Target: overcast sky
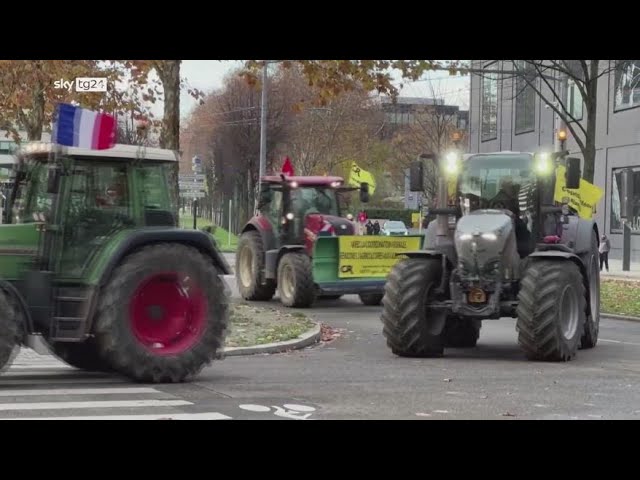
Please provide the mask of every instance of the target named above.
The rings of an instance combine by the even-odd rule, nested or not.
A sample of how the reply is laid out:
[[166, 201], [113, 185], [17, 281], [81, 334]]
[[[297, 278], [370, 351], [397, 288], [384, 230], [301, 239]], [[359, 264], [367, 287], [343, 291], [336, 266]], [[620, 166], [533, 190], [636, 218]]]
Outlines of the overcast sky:
[[[470, 90], [469, 77], [450, 77], [447, 72], [431, 72], [424, 77], [431, 81], [423, 80], [405, 86], [401, 92], [401, 96], [416, 97], [433, 97], [432, 89], [437, 97], [445, 97], [447, 104], [458, 105], [463, 109], [468, 109]], [[208, 92], [220, 88], [223, 84], [224, 77], [235, 69], [242, 66], [243, 61], [194, 60], [184, 60], [181, 68], [183, 77], [186, 77], [190, 86]], [[184, 118], [193, 109], [197, 102], [185, 91], [181, 97], [181, 113]], [[162, 103], [158, 103], [153, 108], [154, 114], [162, 116]]]

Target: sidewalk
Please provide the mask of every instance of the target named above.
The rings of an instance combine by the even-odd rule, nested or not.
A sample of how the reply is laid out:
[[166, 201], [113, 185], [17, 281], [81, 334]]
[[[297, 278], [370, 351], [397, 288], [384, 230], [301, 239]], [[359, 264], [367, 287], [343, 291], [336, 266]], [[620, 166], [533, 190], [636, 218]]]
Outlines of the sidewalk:
[[636, 280], [640, 281], [640, 262], [630, 262], [630, 271], [622, 271], [622, 260], [616, 259], [609, 259], [609, 273], [604, 268], [601, 273], [601, 278], [606, 279], [627, 279]]

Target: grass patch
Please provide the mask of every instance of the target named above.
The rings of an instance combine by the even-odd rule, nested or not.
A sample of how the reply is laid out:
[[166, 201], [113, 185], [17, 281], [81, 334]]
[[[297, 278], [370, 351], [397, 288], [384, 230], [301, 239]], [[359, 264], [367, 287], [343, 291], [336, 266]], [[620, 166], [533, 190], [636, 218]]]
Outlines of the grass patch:
[[640, 316], [640, 282], [620, 280], [601, 279], [601, 312], [622, 315]]
[[312, 328], [314, 324], [307, 316], [299, 312], [289, 313], [280, 310], [268, 308], [258, 308], [247, 305], [233, 305], [231, 312], [231, 328], [226, 343], [226, 347], [245, 347], [292, 340], [297, 338]]
[[[238, 238], [237, 236], [220, 227], [216, 227], [214, 234], [214, 236], [220, 247], [223, 252], [235, 252], [237, 248]], [[180, 215], [180, 224], [181, 228], [189, 229], [193, 229], [193, 216], [185, 215]], [[212, 221], [206, 218], [196, 217], [196, 228], [201, 229], [213, 225]], [[230, 245], [228, 244], [230, 239]]]

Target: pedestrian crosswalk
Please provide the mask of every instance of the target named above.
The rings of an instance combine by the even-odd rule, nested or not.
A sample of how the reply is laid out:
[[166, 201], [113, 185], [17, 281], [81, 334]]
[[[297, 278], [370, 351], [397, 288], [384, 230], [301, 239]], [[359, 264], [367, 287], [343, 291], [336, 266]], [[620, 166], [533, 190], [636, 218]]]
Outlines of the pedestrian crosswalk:
[[198, 409], [194, 403], [161, 390], [160, 387], [133, 383], [125, 378], [104, 373], [82, 371], [74, 368], [49, 355], [40, 355], [26, 348], [18, 354], [9, 368], [0, 374], [0, 420], [154, 420], [159, 419], [192, 420], [222, 420], [233, 418], [220, 412], [212, 412], [188, 411]]

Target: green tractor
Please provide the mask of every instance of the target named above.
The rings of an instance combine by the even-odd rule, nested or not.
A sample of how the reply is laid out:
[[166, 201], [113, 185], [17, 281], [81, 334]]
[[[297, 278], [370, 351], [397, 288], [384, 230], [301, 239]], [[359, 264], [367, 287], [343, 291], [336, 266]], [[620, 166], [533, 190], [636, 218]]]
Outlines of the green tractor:
[[[337, 299], [346, 294], [358, 294], [364, 305], [379, 305], [383, 296], [386, 275], [396, 258], [395, 253], [409, 244], [421, 249], [423, 236], [408, 236], [398, 240], [390, 240], [386, 237], [356, 235], [354, 222], [341, 216], [340, 193], [359, 190], [361, 202], [366, 203], [369, 198], [368, 184], [364, 183], [358, 188], [344, 186], [342, 177], [322, 176], [280, 176], [262, 177], [259, 211], [243, 228], [236, 253], [236, 279], [241, 296], [248, 301], [269, 301], [277, 292], [283, 305], [289, 307], [310, 308], [318, 298]], [[346, 251], [347, 244], [363, 251]], [[354, 257], [360, 258], [359, 263], [352, 261]], [[369, 261], [361, 260], [368, 255]]]
[[[579, 348], [594, 348], [598, 338], [600, 307], [599, 233], [590, 211], [581, 218], [577, 214], [583, 203], [573, 201], [580, 196], [581, 178], [580, 159], [567, 157], [567, 152], [549, 153], [524, 153], [506, 152], [468, 155], [464, 160], [460, 154], [452, 152], [443, 159], [434, 160], [442, 169], [435, 220], [429, 224], [426, 235], [427, 249], [407, 254], [408, 258], [397, 263], [391, 272], [386, 287], [381, 318], [388, 347], [398, 356], [422, 357], [441, 356], [446, 348], [474, 347], [479, 337], [482, 320], [515, 317], [519, 345], [529, 360], [567, 361], [574, 357]], [[423, 165], [417, 161], [411, 168], [411, 190], [422, 191]], [[563, 191], [565, 196], [559, 199], [555, 191]]]
[[222, 275], [231, 273], [212, 236], [202, 231], [181, 229], [178, 225], [176, 176], [178, 156], [174, 151], [121, 144], [106, 150], [93, 150], [42, 143], [30, 143], [18, 153], [12, 188], [0, 234], [0, 367], [7, 367], [20, 346], [46, 345], [53, 353], [69, 364], [81, 369], [120, 373], [140, 382], [180, 382], [192, 377], [222, 352], [228, 321], [228, 288]]

